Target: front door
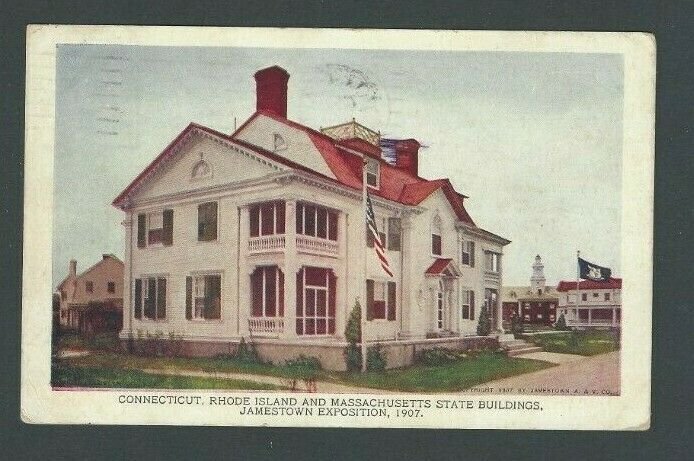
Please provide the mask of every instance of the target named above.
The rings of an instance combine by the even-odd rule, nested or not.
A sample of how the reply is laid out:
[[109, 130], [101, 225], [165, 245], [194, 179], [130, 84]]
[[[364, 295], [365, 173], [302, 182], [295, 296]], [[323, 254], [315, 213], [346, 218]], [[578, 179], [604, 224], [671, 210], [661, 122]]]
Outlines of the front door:
[[495, 289], [485, 288], [485, 302], [488, 310], [488, 314], [491, 320], [492, 330], [499, 330], [498, 307], [498, 291]]
[[436, 328], [439, 331], [447, 331], [451, 330], [450, 319], [450, 308], [451, 290], [450, 283], [448, 283], [444, 280], [439, 280], [438, 286], [435, 295]]

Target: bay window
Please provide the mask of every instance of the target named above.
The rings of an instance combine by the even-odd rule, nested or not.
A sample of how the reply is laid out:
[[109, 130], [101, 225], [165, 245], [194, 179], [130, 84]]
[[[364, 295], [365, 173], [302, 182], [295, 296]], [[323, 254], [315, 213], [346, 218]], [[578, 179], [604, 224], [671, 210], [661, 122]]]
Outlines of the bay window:
[[276, 266], [262, 266], [255, 269], [251, 277], [251, 315], [254, 317], [284, 317], [284, 275], [280, 269]]
[[273, 201], [255, 205], [250, 208], [250, 236], [255, 237], [268, 235], [285, 234], [285, 201]]
[[489, 251], [485, 252], [486, 264], [485, 269], [488, 271], [498, 273], [501, 269], [501, 254], [494, 252]]
[[336, 211], [315, 205], [301, 202], [297, 202], [296, 207], [296, 233], [298, 234], [336, 241], [338, 237], [338, 215]]

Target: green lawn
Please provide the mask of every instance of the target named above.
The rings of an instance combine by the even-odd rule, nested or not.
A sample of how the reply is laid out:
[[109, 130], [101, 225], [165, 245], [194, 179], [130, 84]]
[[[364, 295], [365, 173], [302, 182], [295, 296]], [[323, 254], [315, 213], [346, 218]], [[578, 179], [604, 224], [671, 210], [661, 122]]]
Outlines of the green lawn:
[[[488, 352], [470, 356], [449, 364], [437, 366], [427, 366], [415, 365], [410, 367], [379, 372], [358, 373], [334, 372], [323, 370], [317, 373], [316, 379], [354, 386], [411, 392], [441, 392], [462, 390], [488, 381], [544, 369], [553, 365], [541, 361], [508, 357], [504, 354]], [[130, 387], [119, 384], [122, 378], [114, 373], [118, 371], [125, 373], [135, 373], [138, 378], [147, 379], [151, 376], [135, 371], [139, 369], [186, 370], [247, 373], [292, 378], [296, 377], [296, 371], [284, 366], [239, 361], [228, 357], [222, 358], [191, 358], [145, 357], [122, 354], [97, 352], [87, 356], [63, 359], [59, 362], [68, 368], [87, 367], [103, 379], [99, 387]], [[159, 387], [158, 384], [145, 385], [137, 379], [135, 387]], [[107, 383], [109, 375], [117, 380], [111, 384]], [[104, 370], [102, 375], [98, 375], [97, 370]], [[242, 387], [246, 389], [257, 389], [257, 387]], [[76, 383], [72, 385], [88, 385]]]
[[277, 390], [283, 388], [269, 384], [253, 382], [254, 381], [195, 377], [160, 375], [150, 374], [137, 370], [117, 369], [113, 368], [72, 366], [63, 364], [55, 364], [52, 370], [52, 385], [56, 387], [81, 387], [104, 388], [144, 388], [167, 389], [228, 389], [251, 390]]
[[525, 359], [508, 357], [504, 354], [498, 353], [486, 352], [445, 365], [433, 366], [416, 366], [382, 372], [352, 373], [343, 373], [340, 377], [342, 382], [356, 386], [410, 392], [446, 392], [463, 390], [489, 381], [540, 370], [554, 365], [547, 362]]
[[524, 336], [528, 339], [548, 352], [552, 352], [590, 356], [619, 350], [619, 333], [607, 330], [587, 330], [581, 331], [564, 332], [553, 334], [543, 334], [531, 336]]

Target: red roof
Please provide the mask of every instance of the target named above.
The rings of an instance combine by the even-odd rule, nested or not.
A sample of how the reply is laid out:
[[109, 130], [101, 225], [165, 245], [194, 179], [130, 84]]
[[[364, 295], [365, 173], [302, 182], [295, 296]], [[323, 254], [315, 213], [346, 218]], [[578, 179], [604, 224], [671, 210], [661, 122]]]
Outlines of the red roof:
[[[611, 278], [606, 281], [600, 281], [582, 280], [579, 284], [579, 289], [621, 289], [622, 285], [622, 278]], [[560, 281], [557, 287], [557, 291], [561, 292], [565, 292], [577, 289], [575, 281]]]
[[432, 264], [425, 272], [426, 275], [439, 275], [458, 276], [461, 274], [452, 262], [453, 260], [450, 258], [437, 258]]
[[[258, 154], [291, 168], [312, 173], [354, 189], [362, 189], [361, 158], [350, 151], [354, 151], [374, 157], [376, 146], [364, 142], [354, 142], [354, 140], [338, 141], [320, 132], [269, 111], [257, 111], [230, 136], [212, 129], [191, 122], [116, 198], [113, 202], [113, 206], [122, 207], [128, 195], [144, 181], [160, 162], [164, 161], [172, 152], [176, 144], [189, 132], [194, 129], [203, 131], [225, 140], [233, 142]], [[238, 139], [237, 135], [259, 115], [264, 115], [306, 133], [322, 156], [336, 179], [333, 179], [279, 155]], [[457, 193], [448, 179], [427, 180], [381, 160], [380, 169], [381, 173], [379, 188], [370, 190], [371, 194], [392, 201], [408, 205], [418, 205], [437, 190], [442, 189], [458, 219], [472, 226], [476, 225], [463, 206], [464, 195]]]

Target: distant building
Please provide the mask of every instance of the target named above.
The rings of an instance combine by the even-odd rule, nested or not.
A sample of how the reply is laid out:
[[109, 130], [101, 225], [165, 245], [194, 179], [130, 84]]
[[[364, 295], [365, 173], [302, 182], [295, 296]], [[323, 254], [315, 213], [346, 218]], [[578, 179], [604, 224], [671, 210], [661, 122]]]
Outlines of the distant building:
[[564, 314], [567, 326], [580, 328], [599, 327], [619, 326], [621, 321], [621, 290], [622, 280], [618, 278], [612, 278], [606, 281], [596, 281], [584, 280], [580, 282], [577, 290], [576, 281], [561, 281], [557, 288], [559, 295], [559, 315]]
[[533, 271], [530, 280], [530, 286], [514, 286], [504, 287], [502, 291], [502, 298], [503, 320], [509, 322], [514, 311], [519, 316], [524, 324], [539, 325], [553, 325], [557, 319], [556, 310], [558, 306], [559, 296], [555, 286], [546, 286], [546, 279], [544, 275], [544, 267], [540, 255], [537, 255], [532, 266]]
[[72, 329], [85, 333], [92, 333], [102, 331], [119, 331], [122, 326], [123, 284], [123, 262], [111, 254], [104, 254], [102, 260], [89, 268], [81, 274], [77, 275], [77, 260], [71, 260], [69, 264], [69, 272], [67, 277], [58, 285], [57, 290], [59, 297], [59, 316], [60, 326], [65, 329]]

